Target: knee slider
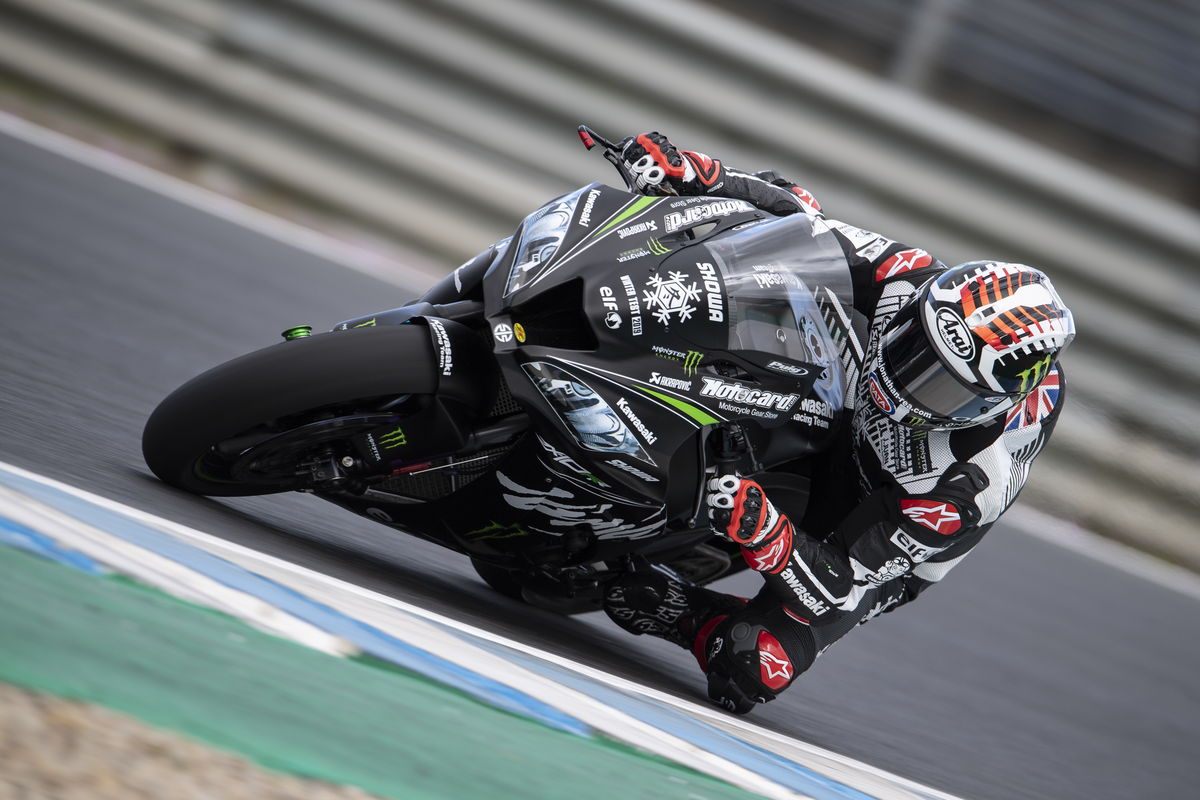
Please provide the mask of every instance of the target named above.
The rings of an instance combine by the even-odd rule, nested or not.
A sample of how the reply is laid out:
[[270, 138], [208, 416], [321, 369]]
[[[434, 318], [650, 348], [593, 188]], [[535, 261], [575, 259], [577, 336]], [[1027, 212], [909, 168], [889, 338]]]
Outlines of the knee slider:
[[708, 675], [708, 688], [710, 698], [734, 713], [746, 713], [757, 703], [764, 703], [773, 699], [795, 679], [799, 669], [776, 636], [761, 624], [736, 618], [726, 620], [714, 629], [703, 646], [704, 658], [701, 665]]

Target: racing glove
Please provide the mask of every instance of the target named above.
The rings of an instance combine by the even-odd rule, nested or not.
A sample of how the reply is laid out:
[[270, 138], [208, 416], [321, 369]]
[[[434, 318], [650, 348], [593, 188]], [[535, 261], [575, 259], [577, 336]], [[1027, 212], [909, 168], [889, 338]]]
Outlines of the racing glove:
[[621, 157], [625, 168], [633, 180], [635, 189], [647, 195], [701, 195], [710, 193], [721, 187], [724, 170], [720, 162], [700, 153], [679, 150], [663, 135], [657, 132], [648, 132], [624, 141]]
[[711, 478], [708, 483], [706, 500], [711, 528], [718, 535], [730, 540], [741, 547], [743, 556], [751, 568], [761, 572], [777, 572], [785, 566], [792, 549], [794, 529], [790, 520], [771, 503], [759, 483], [731, 474]]

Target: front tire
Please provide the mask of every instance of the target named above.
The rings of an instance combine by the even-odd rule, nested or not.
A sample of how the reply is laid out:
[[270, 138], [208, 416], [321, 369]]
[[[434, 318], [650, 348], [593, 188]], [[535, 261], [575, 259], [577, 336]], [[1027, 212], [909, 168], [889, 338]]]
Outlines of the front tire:
[[436, 362], [427, 327], [416, 325], [397, 325], [315, 335], [267, 347], [221, 365], [189, 381], [164, 399], [150, 416], [142, 434], [143, 455], [149, 468], [164, 482], [193, 493], [214, 496], [242, 496], [266, 494], [304, 488], [300, 476], [280, 476], [249, 480], [230, 471], [230, 452], [240, 442], [252, 443], [322, 418], [358, 412], [399, 396], [430, 394], [438, 389]]

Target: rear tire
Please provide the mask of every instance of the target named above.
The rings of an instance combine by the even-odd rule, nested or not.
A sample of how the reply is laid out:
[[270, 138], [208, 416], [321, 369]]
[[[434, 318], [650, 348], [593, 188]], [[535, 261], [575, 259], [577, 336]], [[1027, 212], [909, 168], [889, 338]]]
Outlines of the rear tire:
[[164, 399], [150, 416], [143, 431], [143, 454], [150, 469], [164, 482], [193, 493], [215, 496], [242, 496], [266, 494], [301, 488], [296, 479], [255, 482], [234, 479], [223, 466], [223, 459], [214, 448], [224, 442], [262, 430], [264, 437], [313, 420], [321, 409], [336, 409], [335, 413], [352, 413], [370, 402], [407, 394], [430, 394], [437, 390], [436, 360], [427, 327], [415, 325], [397, 325], [315, 335], [267, 347], [221, 365], [189, 381]]

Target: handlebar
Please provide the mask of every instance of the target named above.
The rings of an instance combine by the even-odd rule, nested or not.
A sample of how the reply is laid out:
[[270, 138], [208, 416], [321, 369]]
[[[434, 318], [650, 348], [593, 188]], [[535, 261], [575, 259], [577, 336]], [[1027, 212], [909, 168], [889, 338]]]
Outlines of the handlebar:
[[602, 147], [604, 156], [617, 170], [625, 183], [628, 190], [635, 191], [635, 185], [631, 175], [620, 158], [621, 153], [624, 147], [624, 142], [613, 142], [607, 139], [585, 125], [580, 124], [577, 129], [578, 134], [583, 144], [589, 151], [598, 145]]

